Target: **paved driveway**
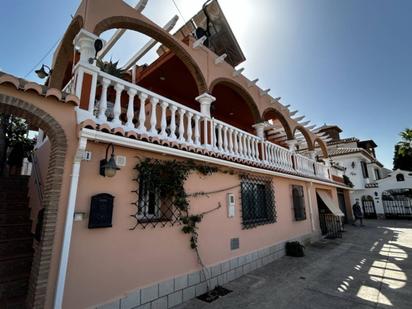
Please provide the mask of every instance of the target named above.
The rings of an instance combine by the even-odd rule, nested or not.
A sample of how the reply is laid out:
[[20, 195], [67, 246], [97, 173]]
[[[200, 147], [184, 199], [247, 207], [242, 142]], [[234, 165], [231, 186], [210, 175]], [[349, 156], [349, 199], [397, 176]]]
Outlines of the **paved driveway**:
[[367, 220], [364, 227], [358, 227], [348, 226], [342, 239], [332, 240], [323, 240], [306, 249], [306, 257], [300, 258], [284, 257], [268, 265], [225, 285], [234, 292], [210, 304], [195, 299], [176, 307], [180, 309], [197, 308], [195, 309], [250, 308], [256, 309], [265, 308], [286, 308], [290, 309], [315, 308], [335, 309], [342, 308], [399, 308], [412, 309], [412, 221]]

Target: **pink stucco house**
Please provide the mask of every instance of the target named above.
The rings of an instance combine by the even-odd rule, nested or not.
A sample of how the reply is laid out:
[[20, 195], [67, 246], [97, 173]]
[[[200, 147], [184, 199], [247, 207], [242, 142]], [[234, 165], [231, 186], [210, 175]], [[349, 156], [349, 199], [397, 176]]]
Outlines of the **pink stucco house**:
[[[44, 86], [0, 72], [0, 113], [11, 113], [26, 119], [32, 127], [40, 129], [28, 189], [32, 233], [37, 235], [26, 245], [34, 250], [27, 269], [26, 288], [21, 295], [29, 308], [170, 308], [275, 260], [285, 254], [285, 241], [296, 240], [308, 243], [330, 233], [330, 228], [348, 205], [348, 188], [343, 182], [341, 172], [330, 165], [325, 139], [276, 99], [243, 75], [239, 65], [245, 58], [217, 2], [213, 1], [173, 35], [169, 33], [170, 27], [161, 28], [142, 14], [146, 0], [141, 2], [134, 8], [120, 0], [104, 1], [82, 1], [54, 55], [52, 71]], [[120, 30], [107, 43], [99, 38], [100, 33], [113, 28], [129, 29], [143, 33], [161, 43], [156, 61], [139, 67], [133, 59], [121, 70], [110, 70], [98, 60], [115, 42]], [[7, 302], [7, 285], [0, 283], [0, 298]], [[7, 238], [4, 247], [9, 252], [18, 245]], [[315, 157], [315, 148], [321, 149], [323, 161]], [[9, 256], [9, 266], [16, 260]]]

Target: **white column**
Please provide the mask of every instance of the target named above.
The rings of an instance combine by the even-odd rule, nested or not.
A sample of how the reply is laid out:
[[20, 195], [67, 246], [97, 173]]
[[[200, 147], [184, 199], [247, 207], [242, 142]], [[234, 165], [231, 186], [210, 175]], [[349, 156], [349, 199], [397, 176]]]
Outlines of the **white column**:
[[212, 103], [216, 100], [216, 98], [207, 93], [204, 93], [194, 99], [200, 103], [200, 110], [202, 114], [208, 117], [211, 117], [210, 111], [210, 107]]
[[95, 99], [96, 95], [96, 91], [98, 74], [97, 72], [93, 72], [92, 75], [92, 79], [90, 92], [89, 101], [88, 111], [93, 118], [94, 118]]
[[297, 141], [294, 139], [290, 139], [286, 141], [287, 144], [290, 151], [294, 152], [296, 151], [296, 147]]
[[270, 124], [267, 122], [259, 122], [261, 123], [257, 123], [251, 127], [255, 128], [256, 132], [256, 136], [260, 137], [260, 138], [264, 139], [264, 131], [265, 127], [269, 126]]
[[107, 104], [107, 91], [111, 81], [105, 78], [103, 78], [102, 81], [102, 92], [100, 100], [99, 109], [98, 119], [100, 123], [106, 122], [107, 120], [106, 114]]
[[145, 107], [146, 101], [148, 97], [148, 95], [142, 92], [139, 95], [140, 102], [139, 115], [139, 122], [138, 129], [139, 133], [144, 133], [147, 131], [145, 125], [146, 118]]
[[137, 92], [135, 89], [131, 88], [127, 91], [129, 98], [127, 112], [127, 120], [126, 125], [127, 129], [134, 129], [133, 119], [134, 117], [134, 99]]
[[116, 92], [115, 104], [114, 105], [113, 111], [114, 117], [112, 121], [113, 125], [116, 126], [121, 125], [120, 117], [121, 111], [121, 95], [124, 88], [124, 86], [118, 83], [117, 82], [114, 88]]
[[166, 102], [162, 101], [161, 106], [161, 128], [160, 137], [165, 138], [167, 137], [166, 128], [167, 128], [166, 113], [166, 108], [167, 108], [169, 104]]
[[[80, 53], [80, 62], [90, 64], [89, 59], [95, 57], [95, 52], [94, 43], [99, 37], [94, 34], [87, 31], [83, 29], [81, 29], [79, 33], [76, 36], [73, 41], [73, 43], [75, 47]], [[102, 39], [103, 43], [106, 43], [103, 41]]]

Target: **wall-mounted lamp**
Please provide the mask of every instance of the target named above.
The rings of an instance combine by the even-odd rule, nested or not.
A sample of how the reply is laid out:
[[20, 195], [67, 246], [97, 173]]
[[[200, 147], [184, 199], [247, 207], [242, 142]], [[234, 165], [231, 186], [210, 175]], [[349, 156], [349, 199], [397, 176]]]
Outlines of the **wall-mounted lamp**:
[[100, 39], [96, 39], [94, 43], [95, 55], [94, 57], [89, 58], [89, 63], [92, 64], [93, 64], [94, 60], [98, 59], [97, 58], [97, 55], [100, 50], [102, 50], [103, 46], [103, 41]]
[[[43, 79], [47, 77], [52, 73], [52, 69], [48, 66], [43, 64], [41, 68], [37, 70], [35, 70], [36, 75], [41, 79]], [[48, 71], [47, 73], [46, 69], [47, 67]]]
[[[105, 177], [111, 177], [115, 176], [117, 170], [121, 169], [116, 165], [114, 151], [114, 145], [110, 143], [107, 147], [106, 151], [106, 155], [105, 159], [101, 160], [100, 163], [100, 170], [99, 174]], [[111, 146], [112, 152], [109, 160], [108, 157], [108, 151]]]
[[351, 166], [353, 168], [355, 168], [355, 163], [356, 162], [352, 161]]

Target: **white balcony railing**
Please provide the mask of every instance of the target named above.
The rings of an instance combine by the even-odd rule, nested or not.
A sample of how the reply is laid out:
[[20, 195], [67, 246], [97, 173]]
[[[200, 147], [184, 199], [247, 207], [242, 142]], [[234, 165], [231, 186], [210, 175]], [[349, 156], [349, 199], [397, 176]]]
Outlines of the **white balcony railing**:
[[[75, 75], [66, 88], [81, 98], [84, 75], [86, 73], [92, 76], [88, 102], [88, 110], [77, 109], [79, 123], [85, 120], [90, 119], [101, 125], [105, 124], [112, 128], [121, 127], [125, 132], [132, 131], [139, 134], [193, 147], [197, 147], [212, 152], [221, 154], [229, 158], [238, 159], [252, 162], [261, 163], [265, 166], [292, 172], [297, 172], [306, 176], [330, 179], [328, 167], [302, 155], [293, 152], [276, 144], [266, 141], [254, 135], [208, 116], [139, 86], [103, 72], [93, 65], [78, 63], [75, 68]], [[115, 102], [108, 102], [108, 91], [110, 87], [115, 90]], [[127, 108], [122, 108], [121, 100], [127, 95]], [[96, 94], [98, 88], [100, 93], [100, 100], [96, 102]], [[139, 101], [138, 110], [135, 110], [135, 100]], [[126, 120], [120, 118], [122, 111], [126, 116]]]

